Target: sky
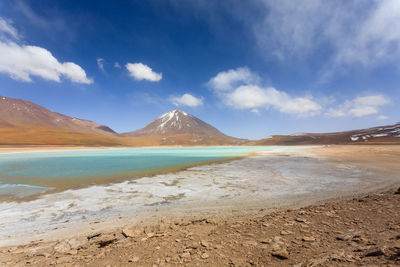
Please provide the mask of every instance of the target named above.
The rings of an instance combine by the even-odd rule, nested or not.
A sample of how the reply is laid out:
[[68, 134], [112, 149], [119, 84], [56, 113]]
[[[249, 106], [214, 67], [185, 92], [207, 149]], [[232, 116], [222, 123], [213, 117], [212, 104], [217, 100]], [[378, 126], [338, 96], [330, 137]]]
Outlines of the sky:
[[118, 132], [126, 132], [138, 129], [169, 110], [181, 109], [209, 123], [228, 135], [244, 138], [257, 139], [276, 134], [289, 134], [303, 132], [331, 132], [385, 125], [400, 122], [400, 0], [345, 0], [341, 1], [315, 0], [294, 1], [254, 0], [245, 1], [233, 0], [188, 0], [87, 1], [1, 0], [0, 5], [0, 95], [28, 100], [54, 111], [71, 116], [95, 121], [108, 126]]

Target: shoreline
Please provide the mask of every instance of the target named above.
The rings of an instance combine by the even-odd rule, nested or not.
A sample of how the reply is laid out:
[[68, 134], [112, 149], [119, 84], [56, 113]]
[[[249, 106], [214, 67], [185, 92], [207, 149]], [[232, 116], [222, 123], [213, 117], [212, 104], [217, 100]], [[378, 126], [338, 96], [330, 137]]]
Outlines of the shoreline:
[[50, 194], [54, 194], [62, 192], [69, 190], [76, 190], [88, 188], [94, 186], [109, 186], [115, 184], [131, 181], [142, 178], [147, 177], [153, 177], [159, 175], [168, 174], [172, 174], [192, 168], [206, 165], [217, 164], [238, 160], [245, 158], [247, 155], [242, 156], [230, 157], [220, 159], [203, 161], [184, 164], [173, 166], [156, 168], [144, 171], [139, 171], [127, 172], [122, 174], [118, 174], [118, 176], [108, 176], [106, 175], [103, 177], [96, 176], [92, 178], [87, 178], [86, 183], [73, 186], [61, 186], [57, 188], [49, 186], [50, 189], [44, 192], [36, 194], [23, 197], [13, 197], [12, 195], [3, 197], [0, 197], [0, 204], [6, 202], [15, 202], [19, 203], [39, 199], [45, 196]]
[[[0, 154], [9, 153], [41, 152], [64, 151], [96, 150], [117, 149], [129, 149], [152, 148], [186, 148], [209, 147], [244, 147], [248, 146], [253, 147], [263, 147], [263, 145], [202, 145], [193, 146], [185, 145], [176, 145], [154, 146], [73, 146], [69, 145], [63, 146], [56, 146], [48, 145], [50, 146], [42, 145], [34, 145], [28, 146], [24, 145], [18, 146], [0, 145]], [[304, 146], [316, 147], [331, 146], [329, 145], [319, 145], [312, 144], [308, 145], [271, 145], [267, 147], [280, 147], [284, 146], [289, 147], [306, 147]]]
[[[118, 172], [111, 174], [77, 176], [66, 181], [49, 180], [44, 178], [37, 180], [35, 186], [44, 188], [48, 187], [49, 189], [42, 192], [31, 195], [19, 197], [11, 194], [0, 196], [0, 203], [5, 202], [21, 202], [34, 200], [49, 194], [59, 193], [68, 190], [75, 190], [85, 188], [96, 185], [101, 185], [105, 186], [147, 177], [153, 177], [157, 175], [175, 173], [186, 170], [190, 168], [207, 165], [223, 163], [258, 155], [258, 152], [248, 152], [238, 156], [227, 156], [222, 158], [181, 164], [172, 166], [160, 167], [156, 167], [145, 170]], [[24, 151], [2, 152], [0, 147], [0, 155], [22, 153], [30, 153], [74, 151], [108, 150], [133, 149], [129, 147], [120, 148], [108, 147], [101, 147], [90, 149], [87, 147], [66, 147], [52, 147], [54, 150], [38, 150], [35, 146], [32, 150]], [[320, 146], [299, 146], [307, 150]], [[29, 178], [25, 184], [23, 180], [15, 184], [29, 185]], [[232, 148], [242, 146], [217, 146]], [[144, 148], [154, 148], [154, 149], [167, 147], [141, 147]], [[182, 148], [179, 146], [172, 146], [169, 148]], [[14, 179], [12, 183], [16, 183]], [[275, 147], [282, 147], [280, 146], [272, 146]]]

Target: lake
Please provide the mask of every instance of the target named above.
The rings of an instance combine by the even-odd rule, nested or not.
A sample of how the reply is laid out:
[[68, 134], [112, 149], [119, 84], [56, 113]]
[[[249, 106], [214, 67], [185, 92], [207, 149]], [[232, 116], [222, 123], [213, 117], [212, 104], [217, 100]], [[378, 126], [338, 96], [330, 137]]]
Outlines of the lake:
[[305, 148], [300, 146], [295, 147], [273, 146], [241, 146], [239, 147], [190, 147], [168, 148], [140, 148], [106, 149], [59, 151], [23, 152], [6, 153], [0, 154], [0, 197], [23, 197], [45, 192], [51, 189], [68, 189], [93, 184], [114, 182], [165, 172], [171, 172], [198, 164], [244, 156], [251, 152], [276, 149], [292, 149]]

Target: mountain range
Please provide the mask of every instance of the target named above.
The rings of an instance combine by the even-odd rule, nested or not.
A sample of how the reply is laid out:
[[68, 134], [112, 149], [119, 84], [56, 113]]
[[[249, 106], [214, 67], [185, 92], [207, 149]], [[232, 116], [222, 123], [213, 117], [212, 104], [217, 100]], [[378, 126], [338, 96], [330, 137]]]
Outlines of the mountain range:
[[363, 143], [400, 143], [400, 123], [391, 125], [351, 131], [332, 133], [304, 133], [289, 135], [277, 135], [256, 141], [237, 138], [229, 136], [196, 117], [181, 110], [172, 110], [160, 116], [141, 129], [135, 131], [118, 134], [109, 127], [92, 121], [67, 116], [50, 110], [26, 100], [10, 98], [0, 95], [0, 145], [81, 145], [142, 146], [169, 145], [292, 145], [315, 144], [340, 144]]

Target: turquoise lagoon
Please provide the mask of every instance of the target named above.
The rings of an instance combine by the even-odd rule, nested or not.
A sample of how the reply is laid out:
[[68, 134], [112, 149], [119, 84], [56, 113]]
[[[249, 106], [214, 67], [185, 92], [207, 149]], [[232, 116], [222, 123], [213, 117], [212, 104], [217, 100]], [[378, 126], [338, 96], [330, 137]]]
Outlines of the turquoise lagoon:
[[305, 147], [259, 146], [242, 146], [240, 147], [190, 147], [168, 148], [135, 148], [113, 149], [103, 149], [60, 151], [20, 152], [0, 154], [0, 197], [24, 197], [44, 192], [50, 189], [64, 189], [96, 183], [126, 180], [163, 171], [176, 170], [180, 167], [243, 156], [251, 152], [275, 149], [292, 149]]

